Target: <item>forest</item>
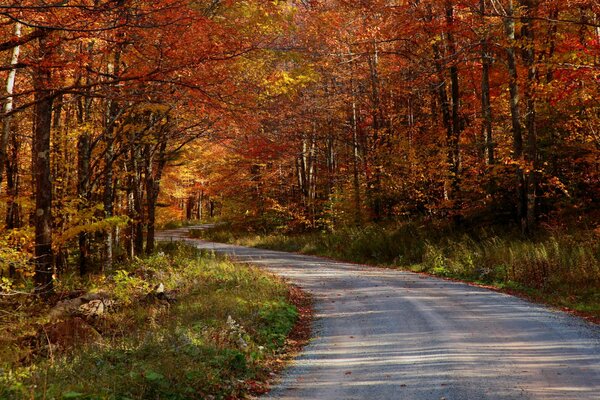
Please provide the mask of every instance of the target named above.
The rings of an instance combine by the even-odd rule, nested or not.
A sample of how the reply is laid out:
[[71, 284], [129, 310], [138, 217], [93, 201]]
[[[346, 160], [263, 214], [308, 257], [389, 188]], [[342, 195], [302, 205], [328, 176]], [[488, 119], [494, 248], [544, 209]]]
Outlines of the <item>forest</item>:
[[[157, 254], [157, 231], [185, 223], [218, 222], [220, 227], [206, 236], [232, 242], [255, 234], [254, 245], [310, 252], [354, 261], [405, 266], [431, 261], [433, 273], [518, 284], [518, 289], [558, 293], [589, 314], [600, 316], [600, 3], [595, 0], [130, 0], [0, 0], [0, 303], [12, 310], [34, 301], [52, 306], [72, 289], [96, 285], [132, 263]], [[471, 270], [465, 272], [463, 255], [469, 252]], [[9, 311], [6, 324], [14, 323], [17, 311]]]
[[2, 4], [3, 108], [0, 165], [2, 180], [2, 259], [4, 275], [33, 271], [37, 291], [51, 290], [54, 279], [75, 269], [81, 274], [109, 268], [115, 260], [153, 252], [157, 212], [163, 219], [193, 219], [213, 213], [255, 217], [255, 222], [299, 231], [418, 218], [451, 220], [460, 225], [511, 223], [527, 234], [546, 226], [578, 225], [595, 230], [598, 224], [600, 123], [599, 86], [600, 37], [599, 6], [595, 1], [321, 1], [283, 2], [239, 1], [70, 1], [53, 5], [31, 0]]

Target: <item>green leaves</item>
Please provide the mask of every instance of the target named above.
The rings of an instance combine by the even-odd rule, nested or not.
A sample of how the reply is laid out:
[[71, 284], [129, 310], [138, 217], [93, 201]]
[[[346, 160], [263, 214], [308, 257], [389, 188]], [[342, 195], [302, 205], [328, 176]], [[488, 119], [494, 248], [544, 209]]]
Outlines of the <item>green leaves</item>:
[[145, 379], [151, 382], [164, 381], [165, 379], [165, 377], [161, 374], [157, 372], [153, 371], [147, 371], [144, 375]]
[[63, 394], [63, 399], [80, 399], [84, 398], [85, 395], [82, 393], [77, 392], [73, 391], [70, 391]]

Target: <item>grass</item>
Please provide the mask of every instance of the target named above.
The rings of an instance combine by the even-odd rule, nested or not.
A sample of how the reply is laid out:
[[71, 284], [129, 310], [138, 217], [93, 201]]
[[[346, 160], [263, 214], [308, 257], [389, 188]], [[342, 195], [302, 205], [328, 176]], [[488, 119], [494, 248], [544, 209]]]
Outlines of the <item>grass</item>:
[[[102, 334], [102, 341], [53, 354], [41, 345], [35, 349], [28, 348], [15, 336], [0, 343], [0, 399], [211, 399], [242, 398], [249, 392], [263, 391], [263, 383], [285, 347], [286, 338], [297, 319], [297, 310], [288, 300], [288, 287], [281, 281], [254, 268], [243, 267], [179, 244], [168, 244], [158, 255], [135, 262], [100, 285], [99, 289], [110, 290], [120, 306], [115, 310], [90, 323]], [[146, 301], [148, 289], [159, 283], [175, 291], [176, 302]], [[36, 322], [26, 321], [22, 314], [20, 329], [21, 334], [45, 323], [38, 315]], [[0, 330], [11, 328], [15, 334], [15, 321], [8, 325], [6, 320], [0, 322]]]
[[361, 228], [347, 228], [329, 232], [313, 232], [295, 235], [262, 235], [251, 233], [240, 227], [220, 226], [208, 231], [194, 233], [210, 240], [221, 241], [263, 248], [317, 255], [353, 262], [399, 268], [488, 285], [556, 306], [569, 308], [593, 319], [600, 320], [600, 238], [597, 231], [559, 232], [544, 232], [533, 238], [527, 238], [515, 232], [495, 232], [490, 229], [479, 229], [474, 231], [456, 230], [446, 226], [418, 225], [413, 222], [393, 227], [370, 226]]

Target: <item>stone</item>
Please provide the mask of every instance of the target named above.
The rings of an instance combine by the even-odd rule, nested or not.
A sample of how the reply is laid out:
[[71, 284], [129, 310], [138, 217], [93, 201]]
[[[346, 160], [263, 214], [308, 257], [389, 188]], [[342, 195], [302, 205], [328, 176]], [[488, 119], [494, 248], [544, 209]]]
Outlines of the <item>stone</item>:
[[101, 292], [96, 293], [87, 293], [76, 298], [60, 301], [50, 310], [49, 315], [50, 321], [55, 321], [76, 315], [88, 317], [96, 317], [106, 312], [110, 307], [114, 306], [114, 301], [109, 298], [108, 294]]
[[84, 316], [89, 318], [98, 317], [104, 314], [105, 309], [105, 305], [103, 300], [92, 300], [87, 303], [85, 303], [79, 306], [77, 311]]

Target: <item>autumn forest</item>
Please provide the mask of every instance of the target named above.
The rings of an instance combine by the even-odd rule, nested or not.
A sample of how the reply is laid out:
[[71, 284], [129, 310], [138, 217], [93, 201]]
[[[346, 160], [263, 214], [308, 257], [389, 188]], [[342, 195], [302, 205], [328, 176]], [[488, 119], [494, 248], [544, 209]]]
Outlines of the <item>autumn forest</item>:
[[[600, 258], [600, 3], [596, 0], [173, 0], [0, 0], [0, 304], [14, 311], [0, 315], [0, 326], [15, 326], [22, 303], [54, 305], [74, 290], [110, 282], [148, 291], [152, 288], [134, 273], [118, 275], [125, 267], [157, 254], [159, 230], [184, 224], [215, 223], [216, 230], [202, 237], [241, 242], [250, 235], [265, 235], [261, 246], [309, 252], [361, 262], [409, 267], [431, 263], [431, 273], [494, 282], [546, 293], [562, 293], [585, 303], [584, 311], [599, 316]], [[277, 314], [296, 316], [283, 305]], [[10, 361], [27, 365], [30, 355]], [[471, 273], [449, 265], [471, 265]], [[283, 290], [274, 282], [265, 292]], [[224, 230], [238, 232], [237, 237], [225, 237]], [[353, 245], [363, 240], [363, 254]], [[528, 248], [534, 256], [523, 261]], [[156, 374], [144, 382], [160, 381]]]
[[109, 268], [115, 259], [153, 252], [157, 217], [198, 219], [209, 214], [252, 215], [264, 223], [284, 225], [295, 230], [332, 228], [341, 224], [361, 224], [415, 217], [450, 219], [457, 223], [513, 222], [525, 232], [566, 221], [594, 225], [600, 190], [599, 154], [600, 134], [599, 74], [600, 50], [600, 5], [593, 1], [298, 1], [68, 1], [54, 4], [32, 0], [1, 4], [3, 105], [0, 156], [3, 213], [2, 264], [14, 274], [34, 267], [37, 290], [50, 290], [54, 277], [76, 268], [84, 276], [88, 271]]

